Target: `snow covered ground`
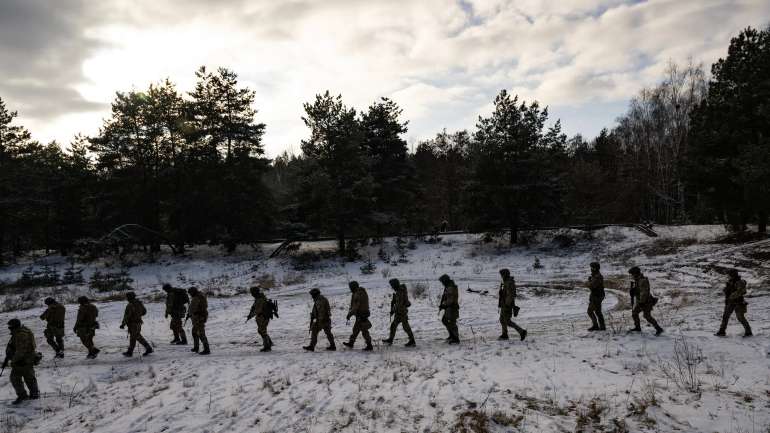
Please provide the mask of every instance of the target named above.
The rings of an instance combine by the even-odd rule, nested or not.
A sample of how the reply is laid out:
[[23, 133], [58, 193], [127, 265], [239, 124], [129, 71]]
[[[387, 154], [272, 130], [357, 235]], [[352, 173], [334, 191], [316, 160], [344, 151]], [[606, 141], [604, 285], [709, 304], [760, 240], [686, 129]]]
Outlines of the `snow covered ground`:
[[[37, 370], [43, 398], [15, 408], [9, 405], [14, 392], [5, 378], [0, 380], [0, 432], [383, 432], [528, 432], [597, 431], [770, 432], [770, 296], [770, 240], [733, 245], [710, 242], [725, 233], [721, 227], [657, 227], [660, 238], [650, 238], [629, 228], [610, 228], [587, 235], [577, 232], [533, 234], [529, 247], [506, 248], [500, 243], [483, 244], [473, 235], [446, 235], [438, 245], [419, 242], [405, 253], [408, 263], [385, 263], [378, 258], [379, 245], [361, 249], [378, 266], [374, 273], [363, 276], [357, 264], [325, 259], [299, 272], [290, 258], [265, 259], [273, 246], [263, 246], [263, 252], [246, 249], [228, 258], [209, 248], [197, 248], [184, 258], [161, 256], [157, 262], [128, 267], [136, 289], [148, 307], [143, 333], [157, 348], [152, 356], [125, 359], [126, 333], [118, 329], [124, 303], [80, 286], [36, 290], [39, 306], [49, 293], [71, 300], [83, 293], [106, 300], [98, 302], [101, 325], [95, 341], [103, 351], [95, 361], [88, 360], [75, 335], [67, 334], [65, 360], [54, 360], [42, 334], [41, 307], [0, 314], [3, 323], [14, 316], [33, 329], [45, 358]], [[355, 279], [368, 289], [372, 311], [372, 335], [376, 342], [387, 336], [390, 295], [387, 279], [398, 277], [411, 288], [419, 284], [427, 286], [425, 297], [413, 298], [410, 319], [419, 346], [404, 349], [405, 336], [400, 329], [392, 348], [377, 343], [374, 353], [361, 352], [362, 338], [353, 351], [343, 347], [352, 327], [344, 322], [349, 300], [348, 281]], [[208, 358], [189, 353], [189, 347], [168, 345], [171, 337], [158, 295], [164, 281], [185, 287], [195, 284], [209, 293], [210, 318], [207, 330], [213, 353]], [[632, 322], [626, 292], [628, 267], [642, 266], [661, 301], [654, 314], [667, 331], [657, 338], [647, 326], [641, 335], [625, 335]], [[743, 340], [741, 327], [732, 319], [727, 338], [713, 337], [721, 317], [723, 269], [739, 267], [750, 288], [748, 317], [757, 336]], [[498, 268], [509, 267], [519, 283], [519, 324], [530, 332], [526, 341], [496, 341], [500, 332], [497, 314]], [[338, 352], [305, 353], [311, 287], [319, 287], [331, 302]], [[281, 318], [271, 322], [270, 334], [275, 344], [273, 353], [261, 354], [254, 322], [244, 323], [252, 298], [244, 292], [251, 284], [274, 280], [269, 296], [278, 301]], [[592, 260], [601, 261], [610, 292], [604, 304], [611, 332], [587, 333], [587, 291], [582, 287]], [[437, 307], [442, 272], [453, 277], [461, 290], [460, 346], [447, 346]], [[0, 280], [14, 281], [27, 265], [23, 263], [0, 270]], [[115, 269], [118, 264], [102, 261], [85, 266], [86, 279], [96, 270]], [[67, 304], [67, 329], [73, 324], [77, 305]], [[49, 257], [35, 262], [63, 265], [61, 258]], [[306, 244], [303, 249], [323, 250], [332, 244]], [[383, 249], [398, 259], [392, 238]], [[0, 326], [0, 342], [7, 342], [8, 330]], [[490, 291], [488, 295], [468, 292], [467, 288]], [[11, 294], [0, 297], [4, 303], [21, 295]], [[533, 267], [537, 257], [543, 268]], [[327, 344], [321, 335], [319, 349]]]

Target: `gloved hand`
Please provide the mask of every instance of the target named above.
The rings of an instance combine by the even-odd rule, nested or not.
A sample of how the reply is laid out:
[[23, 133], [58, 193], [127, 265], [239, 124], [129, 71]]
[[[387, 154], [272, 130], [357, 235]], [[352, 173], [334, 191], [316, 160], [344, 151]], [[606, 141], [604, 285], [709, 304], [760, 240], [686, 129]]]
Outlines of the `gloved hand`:
[[119, 328], [122, 329], [126, 328], [125, 327], [125, 324], [121, 324]]

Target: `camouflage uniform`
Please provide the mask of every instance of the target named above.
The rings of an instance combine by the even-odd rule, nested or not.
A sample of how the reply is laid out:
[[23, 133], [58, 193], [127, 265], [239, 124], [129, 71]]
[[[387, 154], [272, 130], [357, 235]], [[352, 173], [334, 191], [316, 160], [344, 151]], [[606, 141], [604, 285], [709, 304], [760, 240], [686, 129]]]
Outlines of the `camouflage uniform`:
[[44, 335], [48, 344], [52, 347], [56, 354], [59, 358], [63, 357], [64, 348], [64, 344], [63, 340], [64, 334], [65, 307], [61, 304], [55, 301], [51, 300], [52, 302], [48, 305], [46, 310], [41, 314], [40, 319], [46, 321], [46, 327], [44, 331]]
[[210, 352], [208, 341], [205, 332], [205, 325], [208, 317], [207, 304], [206, 298], [202, 292], [198, 291], [192, 293], [188, 315], [192, 322], [192, 327], [193, 345], [192, 352], [199, 352], [199, 341], [203, 346], [203, 350], [199, 354], [209, 354]]
[[257, 325], [258, 333], [262, 339], [263, 343], [263, 347], [262, 351], [266, 352], [271, 351], [273, 344], [271, 339], [267, 331], [271, 315], [268, 308], [268, 300], [263, 292], [256, 292], [254, 296], [255, 299], [250, 311], [248, 318], [254, 317]]
[[399, 283], [394, 289], [394, 294], [392, 295], [390, 315], [393, 317], [390, 327], [390, 331], [389, 338], [383, 341], [389, 344], [393, 342], [398, 325], [401, 324], [409, 339], [407, 347], [415, 346], [415, 340], [408, 319], [408, 309], [411, 305], [408, 298], [407, 287]]
[[171, 343], [186, 345], [187, 341], [183, 325], [183, 320], [186, 313], [186, 305], [189, 301], [185, 290], [180, 288], [170, 288], [167, 292], [166, 305], [165, 313], [166, 317], [171, 317], [170, 325], [174, 338]]
[[745, 333], [744, 336], [752, 336], [752, 330], [745, 316], [747, 309], [747, 303], [744, 298], [746, 294], [747, 283], [736, 274], [727, 282], [723, 291], [725, 298], [725, 305], [720, 328], [716, 335], [724, 337], [729, 319], [734, 311], [738, 321], [743, 325]]
[[502, 332], [500, 339], [504, 340], [508, 339], [508, 326], [512, 327], [519, 333], [521, 341], [525, 339], [527, 332], [526, 330], [520, 327], [514, 322], [512, 320], [514, 309], [516, 309], [515, 301], [516, 293], [516, 286], [514, 278], [509, 276], [503, 280], [500, 286], [499, 295], [498, 306], [500, 310], [500, 315], [499, 320], [502, 328]]
[[648, 278], [639, 273], [638, 275], [634, 277], [637, 289], [638, 289], [638, 300], [632, 310], [632, 317], [635, 325], [632, 331], [641, 331], [639, 314], [642, 313], [645, 320], [655, 328], [657, 336], [664, 331], [650, 313], [658, 300], [652, 295]]
[[605, 297], [603, 278], [602, 274], [597, 270], [592, 270], [592, 275], [588, 278], [587, 286], [590, 290], [589, 303], [587, 313], [592, 323], [592, 325], [589, 331], [599, 330], [603, 331], [606, 330], [605, 322], [602, 310], [602, 302]]
[[448, 341], [452, 344], [460, 343], [457, 322], [459, 315], [459, 292], [457, 287], [451, 279], [447, 279], [444, 288], [440, 304], [439, 309], [444, 311], [442, 318], [442, 322], [446, 328], [449, 334]]
[[[34, 369], [36, 354], [36, 347], [35, 338], [32, 332], [26, 326], [20, 326], [11, 330], [11, 337], [6, 348], [6, 360], [11, 363], [10, 381], [17, 395], [17, 403], [28, 398], [36, 399], [39, 398], [39, 391]], [[26, 387], [29, 391], [28, 395]]]
[[355, 321], [353, 327], [352, 333], [348, 342], [342, 343], [346, 346], [352, 348], [360, 332], [365, 340], [366, 346], [364, 350], [372, 350], [372, 342], [369, 330], [372, 326], [369, 320], [370, 312], [368, 295], [365, 288], [356, 285], [356, 288], [352, 290], [350, 307], [347, 318], [355, 316]]
[[314, 304], [311, 313], [311, 340], [309, 345], [304, 348], [313, 351], [317, 343], [317, 338], [320, 331], [323, 330], [329, 343], [327, 350], [336, 350], [336, 346], [331, 329], [331, 313], [330, 304], [325, 296], [318, 294], [314, 299]]
[[129, 336], [129, 346], [127, 350], [124, 354], [126, 356], [132, 356], [136, 343], [139, 342], [145, 349], [144, 356], [148, 355], [153, 352], [153, 349], [141, 334], [141, 330], [143, 322], [142, 317], [146, 312], [146, 310], [142, 303], [137, 299], [133, 298], [126, 305], [122, 322], [120, 326], [121, 329], [127, 327]]
[[95, 331], [99, 326], [97, 321], [98, 313], [98, 308], [89, 301], [81, 302], [78, 312], [76, 322], [73, 330], [78, 336], [83, 344], [88, 350], [87, 358], [95, 358], [99, 352], [99, 349], [95, 348], [93, 340], [95, 335]]

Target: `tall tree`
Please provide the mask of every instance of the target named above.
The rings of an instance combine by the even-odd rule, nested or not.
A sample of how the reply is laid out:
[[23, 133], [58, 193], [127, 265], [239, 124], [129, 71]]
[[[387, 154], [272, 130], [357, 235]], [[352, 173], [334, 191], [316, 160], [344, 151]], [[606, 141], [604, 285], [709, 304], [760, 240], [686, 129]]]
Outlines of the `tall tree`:
[[765, 232], [770, 208], [770, 96], [770, 27], [761, 31], [748, 27], [730, 42], [727, 58], [719, 59], [712, 67], [712, 74], [707, 97], [692, 113], [692, 123], [689, 174], [694, 187], [712, 199], [721, 212], [724, 219], [738, 225], [745, 225], [753, 214], [759, 220], [759, 231]]
[[525, 224], [533, 224], [547, 220], [560, 211], [559, 200], [559, 183], [554, 171], [554, 158], [562, 156], [567, 138], [561, 133], [558, 121], [549, 131], [544, 129], [548, 114], [547, 108], [541, 109], [537, 101], [527, 104], [503, 90], [494, 100], [495, 109], [490, 117], [479, 117], [472, 156], [474, 166], [472, 178], [468, 186], [469, 212], [473, 218], [476, 226], [496, 230], [510, 228], [510, 243], [516, 243], [519, 229]]
[[368, 172], [369, 162], [362, 146], [363, 134], [355, 109], [346, 107], [343, 103], [341, 95], [333, 96], [327, 91], [322, 95], [317, 95], [314, 102], [304, 104], [305, 115], [302, 120], [310, 130], [310, 137], [301, 143], [302, 150], [309, 163], [303, 180], [307, 188], [304, 202], [310, 205], [308, 216], [316, 227], [332, 231], [338, 240], [338, 247], [340, 254], [344, 254], [346, 249], [345, 241], [350, 233], [361, 229], [368, 219], [372, 203], [373, 179]]

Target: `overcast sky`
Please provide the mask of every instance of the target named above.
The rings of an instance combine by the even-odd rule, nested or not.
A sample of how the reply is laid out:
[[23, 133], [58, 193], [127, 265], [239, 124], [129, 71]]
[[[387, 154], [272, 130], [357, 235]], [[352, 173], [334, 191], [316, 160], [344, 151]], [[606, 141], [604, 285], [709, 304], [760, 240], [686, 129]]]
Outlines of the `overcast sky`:
[[310, 1], [264, 0], [97, 0], [0, 0], [0, 95], [38, 140], [68, 143], [76, 132], [94, 134], [107, 114], [115, 92], [143, 88], [168, 76], [183, 91], [191, 90], [199, 65], [229, 67], [239, 74], [241, 82], [256, 91], [257, 118], [268, 125], [264, 143], [270, 157], [286, 149], [297, 151], [299, 140], [309, 135], [301, 120], [302, 104], [326, 89], [343, 95], [345, 102], [362, 110], [383, 95], [400, 103], [410, 124], [407, 139], [411, 144], [442, 130], [473, 129], [478, 115], [489, 113], [493, 96], [502, 88], [549, 106], [553, 116], [561, 118], [565, 132], [591, 137], [623, 112], [628, 100], [642, 87], [659, 81], [668, 60], [684, 63], [690, 57], [707, 65], [725, 54], [730, 38], [747, 26], [763, 27], [770, 23], [770, 0], [686, 0], [660, 1], [584, 0], [329, 0]]

